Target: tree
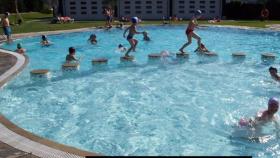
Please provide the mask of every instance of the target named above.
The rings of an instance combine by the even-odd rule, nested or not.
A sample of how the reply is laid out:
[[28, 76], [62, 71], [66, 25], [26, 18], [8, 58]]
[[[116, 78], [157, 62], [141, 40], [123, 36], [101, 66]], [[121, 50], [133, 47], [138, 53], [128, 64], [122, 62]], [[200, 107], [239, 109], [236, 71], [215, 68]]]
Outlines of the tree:
[[16, 20], [18, 24], [21, 24], [23, 21], [23, 19], [20, 13], [19, 14], [18, 4], [18, 0], [14, 0], [16, 15]]
[[58, 4], [58, 0], [47, 0], [48, 5], [51, 6], [51, 7], [53, 11], [53, 17], [56, 17], [57, 15], [56, 16], [57, 12]]

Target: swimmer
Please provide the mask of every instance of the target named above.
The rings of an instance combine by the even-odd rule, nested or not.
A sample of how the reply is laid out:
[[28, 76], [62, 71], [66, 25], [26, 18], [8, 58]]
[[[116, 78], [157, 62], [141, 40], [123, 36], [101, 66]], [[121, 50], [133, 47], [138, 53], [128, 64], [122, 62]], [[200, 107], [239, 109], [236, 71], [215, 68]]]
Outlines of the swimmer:
[[255, 118], [251, 119], [251, 118], [247, 120], [243, 118], [241, 120], [240, 118], [239, 124], [241, 127], [244, 126], [255, 127], [259, 125], [264, 125], [265, 123], [272, 122], [276, 123], [277, 127], [279, 126], [277, 122], [277, 117], [275, 115], [279, 108], [279, 102], [277, 98], [273, 97], [271, 98], [270, 98], [268, 102], [268, 106], [267, 110], [262, 111], [257, 113], [257, 116]]
[[[132, 37], [136, 34], [143, 34], [143, 32], [137, 32], [136, 27], [139, 21], [140, 20], [136, 17], [134, 17], [131, 19], [132, 25], [126, 29], [125, 30], [123, 34], [124, 39], [126, 37], [128, 41], [129, 42], [131, 47], [129, 48], [125, 54], [125, 57], [129, 57], [129, 54], [132, 49], [134, 52], [138, 43], [138, 41]], [[129, 31], [129, 33], [127, 37], [126, 36], [126, 32]]]
[[92, 34], [88, 40], [90, 42], [92, 43], [90, 44], [97, 44], [97, 38], [96, 40], [97, 36], [94, 34]]
[[143, 34], [144, 37], [143, 38], [144, 41], [150, 41], [150, 37], [148, 36], [148, 32], [144, 31]]
[[75, 53], [76, 51], [74, 47], [69, 47], [69, 53], [66, 57], [66, 63], [75, 62], [79, 62], [79, 58], [78, 60], [75, 56]]
[[210, 52], [205, 46], [202, 42], [201, 44], [201, 47], [199, 47], [194, 51], [197, 52], [201, 53]]
[[197, 42], [199, 49], [201, 46], [201, 40], [200, 36], [197, 35], [194, 31], [194, 29], [198, 27], [197, 18], [198, 20], [201, 16], [202, 12], [199, 10], [197, 10], [192, 18], [189, 23], [185, 33], [186, 33], [188, 40], [188, 42], [183, 45], [179, 50], [182, 54], [186, 53], [184, 52], [184, 48], [185, 48], [191, 44], [192, 42], [192, 38], [194, 38], [198, 41]]
[[125, 52], [127, 49], [121, 44], [118, 45], [118, 50], [121, 52]]
[[22, 47], [21, 43], [18, 43], [17, 46], [16, 52], [20, 54], [24, 54], [26, 50], [27, 49], [22, 48]]
[[41, 44], [43, 46], [50, 46], [51, 44], [48, 40], [46, 36], [47, 35], [42, 35], [42, 39]]
[[277, 73], [277, 69], [273, 67], [270, 67], [269, 70], [269, 72], [272, 78], [277, 81], [280, 81], [280, 77]]

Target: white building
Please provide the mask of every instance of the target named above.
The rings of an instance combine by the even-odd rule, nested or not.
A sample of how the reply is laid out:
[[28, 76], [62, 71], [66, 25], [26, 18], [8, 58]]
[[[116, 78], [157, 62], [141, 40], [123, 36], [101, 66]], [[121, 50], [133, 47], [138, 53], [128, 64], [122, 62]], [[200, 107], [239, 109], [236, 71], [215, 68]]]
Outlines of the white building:
[[119, 0], [118, 7], [119, 16], [121, 17], [123, 16], [127, 17], [131, 17], [136, 16], [141, 18], [142, 19], [146, 19], [150, 20], [155, 19], [162, 19], [163, 15], [165, 17], [167, 17], [169, 16], [169, 9], [170, 3], [169, 5], [169, 0]]
[[[221, 17], [222, 13], [222, 0], [116, 0], [116, 12], [118, 17], [130, 17], [137, 16], [142, 19], [151, 20], [159, 20], [163, 17], [169, 17], [175, 15], [181, 18], [188, 19], [192, 17], [196, 9], [200, 9], [203, 13], [203, 18], [210, 19], [217, 17]], [[103, 14], [103, 8], [109, 4], [105, 4], [103, 0], [62, 0], [62, 5], [63, 15], [72, 17], [76, 20], [104, 20], [105, 18]]]
[[197, 9], [201, 10], [203, 14], [202, 17], [203, 18], [207, 19], [211, 19], [215, 17], [219, 17], [220, 18], [222, 14], [222, 0], [173, 0], [173, 7], [172, 11], [173, 15], [175, 15], [180, 18], [186, 19], [190, 19], [194, 14]]
[[102, 2], [104, 1], [100, 0], [63, 0], [63, 3], [62, 1], [64, 15], [69, 16], [75, 19], [76, 20], [103, 20], [104, 18], [103, 11], [103, 7], [107, 6], [108, 5]]

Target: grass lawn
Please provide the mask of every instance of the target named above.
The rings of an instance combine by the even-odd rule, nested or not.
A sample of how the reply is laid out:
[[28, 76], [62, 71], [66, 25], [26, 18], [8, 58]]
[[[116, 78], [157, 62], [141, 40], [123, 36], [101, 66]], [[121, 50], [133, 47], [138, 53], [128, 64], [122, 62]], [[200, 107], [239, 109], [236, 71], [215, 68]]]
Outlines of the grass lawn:
[[[34, 32], [47, 31], [62, 30], [73, 29], [91, 27], [100, 26], [104, 26], [105, 22], [103, 21], [75, 21], [74, 23], [60, 24], [50, 24], [50, 23], [52, 16], [51, 14], [45, 14], [34, 12], [30, 13], [23, 13], [22, 16], [24, 20], [23, 24], [19, 26], [15, 25], [12, 26], [12, 31], [14, 34], [17, 33], [23, 33]], [[256, 27], [260, 28], [264, 28], [269, 24], [280, 24], [280, 21], [270, 21], [262, 22], [258, 20], [237, 20], [233, 21], [229, 20], [227, 21], [223, 21], [219, 23], [213, 24], [210, 25], [226, 25], [243, 26]], [[140, 23], [142, 24], [161, 24], [161, 21], [157, 20], [159, 21], [144, 21]], [[12, 14], [10, 17], [10, 22], [12, 23], [16, 23], [16, 16]], [[187, 21], [182, 21], [174, 23], [175, 24], [187, 24]], [[198, 22], [201, 24], [210, 24], [206, 21], [202, 20]], [[1, 28], [0, 30], [0, 34], [3, 34], [3, 30]]]

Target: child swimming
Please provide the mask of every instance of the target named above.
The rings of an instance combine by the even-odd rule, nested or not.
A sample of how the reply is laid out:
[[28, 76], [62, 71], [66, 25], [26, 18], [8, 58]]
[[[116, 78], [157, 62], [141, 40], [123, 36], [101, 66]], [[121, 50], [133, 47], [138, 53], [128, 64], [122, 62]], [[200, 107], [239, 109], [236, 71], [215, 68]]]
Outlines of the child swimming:
[[[138, 43], [138, 41], [132, 37], [136, 34], [143, 34], [143, 32], [137, 32], [136, 27], [139, 21], [137, 17], [134, 17], [131, 19], [132, 25], [126, 29], [125, 30], [123, 34], [124, 39], [126, 37], [128, 41], [129, 42], [131, 47], [129, 48], [125, 54], [125, 57], [129, 57], [129, 54], [132, 49], [134, 52]], [[127, 37], [126, 36], [126, 32], [129, 31], [129, 33]]]
[[75, 62], [79, 62], [79, 58], [78, 60], [75, 56], [76, 51], [74, 47], [69, 47], [69, 53], [66, 57], [66, 63]]
[[21, 43], [18, 43], [17, 46], [16, 52], [20, 54], [24, 54], [26, 50], [27, 49], [22, 48], [22, 47]]
[[188, 40], [188, 42], [183, 45], [179, 50], [182, 54], [186, 53], [184, 52], [184, 48], [185, 48], [192, 43], [192, 38], [195, 38], [196, 39], [198, 43], [198, 46], [200, 49], [201, 45], [201, 40], [200, 36], [197, 35], [194, 31], [194, 29], [198, 26], [197, 19], [199, 19], [201, 16], [202, 12], [199, 10], [197, 10], [194, 15], [193, 17], [190, 21], [187, 28], [185, 33], [186, 33]]
[[144, 41], [150, 41], [150, 37], [148, 36], [148, 32], [144, 31], [143, 34], [144, 37], [143, 38]]
[[280, 81], [280, 77], [277, 73], [277, 69], [273, 67], [270, 67], [269, 70], [269, 72], [272, 78], [277, 81]]
[[277, 98], [273, 97], [271, 98], [270, 98], [268, 102], [268, 106], [267, 110], [262, 111], [258, 112], [256, 117], [252, 119], [243, 119], [245, 118], [240, 119], [239, 124], [239, 126], [243, 127], [245, 126], [254, 127], [265, 124], [265, 123], [272, 122], [272, 121], [276, 123], [276, 117], [275, 115], [279, 108], [279, 102]]
[[118, 50], [121, 52], [125, 52], [127, 49], [121, 44], [118, 45]]
[[48, 40], [46, 36], [47, 35], [42, 35], [41, 45], [44, 46], [50, 46], [51, 44]]
[[92, 34], [88, 40], [90, 42], [92, 43], [90, 44], [97, 44], [97, 38], [96, 40], [97, 36], [94, 34]]

